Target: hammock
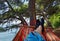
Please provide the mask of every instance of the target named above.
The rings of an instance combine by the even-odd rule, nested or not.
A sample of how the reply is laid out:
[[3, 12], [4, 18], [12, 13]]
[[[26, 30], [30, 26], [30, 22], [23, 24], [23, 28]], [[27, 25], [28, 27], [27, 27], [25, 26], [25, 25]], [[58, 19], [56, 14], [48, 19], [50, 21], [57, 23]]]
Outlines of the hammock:
[[[34, 27], [33, 26], [29, 27], [25, 25], [24, 26], [20, 28], [19, 32], [17, 34], [14, 38], [13, 41], [24, 41], [24, 40], [29, 33], [33, 31], [34, 31]], [[50, 28], [46, 29], [45, 30], [43, 33], [42, 36], [46, 41], [60, 41], [59, 37], [58, 37], [54, 34]]]

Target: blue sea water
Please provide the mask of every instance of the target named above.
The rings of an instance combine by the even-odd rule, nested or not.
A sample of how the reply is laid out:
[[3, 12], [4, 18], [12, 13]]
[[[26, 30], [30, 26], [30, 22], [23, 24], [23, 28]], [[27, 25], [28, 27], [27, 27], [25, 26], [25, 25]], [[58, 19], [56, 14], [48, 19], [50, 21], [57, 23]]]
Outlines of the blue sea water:
[[12, 41], [15, 36], [19, 30], [20, 29], [12, 29], [12, 32], [11, 30], [4, 32], [0, 32], [0, 41]]

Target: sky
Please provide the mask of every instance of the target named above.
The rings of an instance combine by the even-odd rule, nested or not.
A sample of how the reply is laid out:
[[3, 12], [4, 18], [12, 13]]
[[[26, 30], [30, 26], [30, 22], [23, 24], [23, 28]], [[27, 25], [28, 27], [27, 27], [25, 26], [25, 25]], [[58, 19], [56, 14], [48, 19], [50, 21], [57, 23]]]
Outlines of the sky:
[[24, 4], [28, 4], [28, 1], [25, 1]]
[[4, 1], [5, 7], [8, 7], [6, 9], [2, 10], [0, 10], [0, 14], [4, 14], [2, 13], [9, 11], [8, 4], [5, 2]]

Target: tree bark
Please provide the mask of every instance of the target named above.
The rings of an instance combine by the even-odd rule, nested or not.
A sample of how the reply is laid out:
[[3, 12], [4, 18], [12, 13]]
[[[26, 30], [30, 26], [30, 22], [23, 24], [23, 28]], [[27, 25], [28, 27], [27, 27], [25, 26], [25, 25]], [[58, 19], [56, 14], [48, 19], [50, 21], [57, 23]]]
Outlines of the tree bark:
[[29, 0], [29, 8], [30, 20], [30, 25], [33, 26], [36, 24], [36, 18], [35, 7], [35, 1], [37, 0]]

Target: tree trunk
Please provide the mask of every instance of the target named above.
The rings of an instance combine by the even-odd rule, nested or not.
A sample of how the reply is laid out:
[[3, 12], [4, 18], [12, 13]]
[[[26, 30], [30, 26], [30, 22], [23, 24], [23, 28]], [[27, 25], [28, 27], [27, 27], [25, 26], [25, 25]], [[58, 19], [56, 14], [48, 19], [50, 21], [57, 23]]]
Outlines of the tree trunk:
[[30, 20], [30, 25], [33, 26], [36, 24], [36, 18], [35, 7], [35, 1], [37, 0], [29, 0], [29, 8]]

